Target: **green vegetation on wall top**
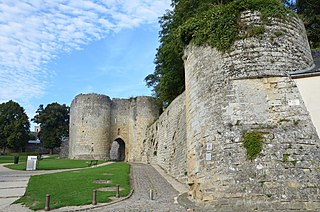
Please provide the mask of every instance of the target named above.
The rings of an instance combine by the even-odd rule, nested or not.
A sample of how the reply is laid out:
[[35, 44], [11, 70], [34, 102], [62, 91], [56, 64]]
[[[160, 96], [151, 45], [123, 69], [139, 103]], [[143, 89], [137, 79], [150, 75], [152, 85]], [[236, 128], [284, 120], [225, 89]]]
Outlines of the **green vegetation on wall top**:
[[289, 14], [293, 14], [289, 9], [285, 8], [282, 0], [172, 0], [172, 4], [173, 10], [167, 12], [161, 17], [159, 22], [161, 29], [159, 33], [160, 40], [160, 44], [155, 57], [155, 69], [153, 73], [145, 77], [146, 85], [153, 88], [154, 95], [165, 107], [169, 104], [180, 94], [184, 91], [185, 87], [183, 54], [185, 46], [191, 41], [198, 45], [203, 45], [207, 44], [222, 51], [229, 49], [236, 39], [242, 39], [239, 35], [240, 30], [246, 30], [246, 37], [253, 36], [264, 32], [264, 23], [259, 27], [253, 27], [246, 29], [239, 22], [241, 12], [246, 10], [259, 11], [262, 16], [262, 20], [267, 21], [266, 17], [285, 17]]
[[[196, 45], [208, 45], [222, 51], [229, 49], [234, 42], [239, 39], [244, 39], [239, 34], [240, 30], [244, 29], [244, 28], [239, 21], [241, 12], [248, 10], [253, 11], [258, 11], [261, 13], [262, 25], [259, 29], [263, 29], [268, 17], [286, 18], [288, 14], [293, 14], [290, 10], [284, 7], [282, 3], [277, 0], [237, 0], [225, 5], [216, 5], [205, 11], [198, 13], [193, 17], [189, 18], [186, 22], [179, 27], [178, 31], [181, 38], [185, 45], [192, 41]], [[260, 30], [255, 33], [248, 33], [248, 36], [252, 36], [263, 33], [265, 30]]]

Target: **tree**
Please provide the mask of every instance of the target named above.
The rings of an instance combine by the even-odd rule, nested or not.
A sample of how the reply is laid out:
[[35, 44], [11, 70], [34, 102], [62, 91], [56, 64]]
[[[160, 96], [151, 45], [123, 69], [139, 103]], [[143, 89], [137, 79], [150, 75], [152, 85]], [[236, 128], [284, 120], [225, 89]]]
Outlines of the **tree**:
[[233, 1], [231, 0], [172, 0], [171, 7], [172, 5], [173, 10], [169, 10], [161, 17], [159, 21], [161, 29], [159, 33], [160, 41], [160, 45], [157, 51], [154, 62], [156, 66], [154, 72], [145, 77], [145, 80], [148, 87], [153, 87], [154, 96], [158, 98], [161, 103], [166, 106], [170, 103], [180, 94], [185, 90], [184, 63], [182, 58], [185, 45], [179, 36], [179, 27], [186, 21], [201, 11], [205, 10], [215, 5], [222, 4], [226, 4]]
[[319, 0], [283, 0], [284, 3], [287, 7], [296, 12], [303, 21], [305, 26], [308, 38], [310, 45], [311, 48], [318, 49], [320, 48], [320, 4]]
[[3, 153], [5, 153], [6, 148], [10, 148], [16, 150], [22, 149], [26, 144], [29, 139], [29, 132], [30, 124], [27, 116], [23, 108], [17, 103], [11, 100], [7, 102], [0, 104], [0, 146], [3, 150]]
[[37, 138], [35, 134], [30, 132], [29, 135], [29, 140], [36, 140]]
[[41, 104], [36, 112], [37, 113], [32, 120], [36, 123], [40, 124], [41, 129], [38, 136], [42, 143], [43, 143], [44, 147], [50, 149], [50, 154], [52, 154], [54, 148], [60, 147], [63, 138], [68, 137], [69, 125], [69, 107], [65, 105], [66, 104], [61, 105], [57, 103], [50, 103], [45, 108]]
[[320, 4], [319, 0], [300, 0], [296, 2], [296, 8], [297, 12], [300, 16], [304, 22], [306, 29], [309, 41], [311, 48], [320, 48]]
[[[168, 11], [161, 17], [159, 22], [161, 29], [159, 34], [160, 40], [160, 45], [155, 56], [155, 71], [144, 78], [148, 87], [152, 87], [154, 94], [165, 107], [185, 90], [185, 79], [183, 55], [185, 46], [192, 41], [196, 45], [208, 45], [222, 51], [226, 51], [233, 43], [236, 39], [240, 39], [239, 30], [241, 27], [238, 20], [242, 11], [249, 10], [258, 10], [266, 17], [278, 17], [286, 16], [289, 11], [282, 5], [292, 6], [292, 0], [199, 0], [172, 0], [171, 5], [173, 9]], [[318, 0], [299, 0], [302, 1], [320, 1]], [[318, 32], [317, 36], [320, 36]]]

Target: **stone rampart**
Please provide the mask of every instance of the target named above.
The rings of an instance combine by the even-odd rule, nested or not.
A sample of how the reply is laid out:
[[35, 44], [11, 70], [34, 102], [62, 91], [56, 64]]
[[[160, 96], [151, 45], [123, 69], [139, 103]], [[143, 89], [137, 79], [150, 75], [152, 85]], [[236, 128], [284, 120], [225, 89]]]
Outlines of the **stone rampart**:
[[[269, 19], [268, 23], [264, 24], [264, 32], [263, 34], [236, 41], [229, 51], [226, 53], [221, 55], [223, 62], [220, 68], [221, 71], [225, 71], [226, 76], [231, 79], [252, 78], [274, 76], [286, 76], [290, 73], [305, 70], [313, 65], [313, 60], [303, 23], [300, 19], [294, 17], [288, 20]], [[249, 28], [260, 27], [263, 25], [259, 13], [253, 13], [248, 11], [241, 14], [241, 23]], [[247, 32], [244, 31], [240, 33], [245, 37]]]
[[145, 137], [147, 127], [149, 127], [159, 116], [159, 108], [152, 97], [135, 97], [137, 98], [123, 99], [112, 99], [112, 121], [111, 128], [112, 134], [111, 138], [114, 140], [120, 137], [126, 144], [126, 150], [127, 160], [133, 162], [141, 162], [142, 141]]
[[[211, 202], [217, 211], [236, 210], [250, 211], [255, 209], [259, 211], [294, 209], [298, 210], [303, 209], [314, 210], [320, 207], [318, 196], [320, 190], [319, 186], [320, 146], [319, 139], [296, 85], [294, 81], [288, 76], [288, 72], [292, 72], [307, 69], [312, 65], [311, 55], [302, 23], [294, 18], [291, 23], [283, 24], [275, 20], [267, 24], [265, 34], [236, 42], [229, 53], [224, 54], [210, 47], [196, 47], [191, 44], [185, 51], [186, 87], [186, 115], [188, 158], [188, 183], [190, 187], [190, 195], [198, 200]], [[247, 158], [243, 142], [245, 132], [256, 132], [262, 136], [263, 145], [262, 152], [252, 161]], [[273, 29], [281, 30], [285, 36], [275, 37]], [[249, 13], [242, 15], [245, 24], [251, 20]], [[252, 14], [254, 21], [257, 14]], [[249, 50], [250, 45], [254, 51]]]
[[108, 148], [109, 150], [111, 145], [108, 141], [110, 140], [110, 128], [111, 106], [111, 101], [109, 97], [104, 95], [92, 94], [80, 94], [74, 98], [70, 108], [69, 152], [69, 158], [76, 159], [108, 159]]
[[186, 133], [185, 110], [185, 96], [186, 95], [182, 94], [178, 97], [177, 97], [161, 115], [157, 121], [151, 126], [148, 129], [147, 133], [146, 138], [143, 142], [144, 146], [144, 150], [143, 155], [144, 162], [150, 163], [157, 164], [165, 170], [169, 174], [174, 177], [181, 182], [186, 183], [187, 173], [187, 152]]
[[111, 101], [108, 96], [96, 94], [81, 94], [76, 96], [71, 105], [70, 113], [69, 154], [69, 158], [76, 159], [103, 159], [110, 160], [109, 156], [112, 142], [120, 138], [124, 142], [125, 146], [124, 152], [126, 161], [137, 162], [141, 162], [142, 140], [145, 138], [146, 130], [159, 116], [159, 109], [152, 97], [139, 97], [127, 99], [120, 99], [116, 98]]
[[[229, 51], [222, 53], [211, 47], [189, 45], [185, 50], [185, 65], [186, 91], [172, 102], [158, 119], [158, 109], [151, 97], [140, 97], [128, 99], [116, 99], [110, 100], [108, 96], [94, 94], [80, 95], [75, 98], [71, 106], [70, 119], [70, 135], [69, 158], [86, 158], [108, 159], [112, 141], [121, 139], [125, 145], [125, 160], [158, 164], [169, 174], [182, 182], [187, 182], [190, 187], [190, 196], [196, 200], [214, 205], [214, 211], [259, 211], [320, 210], [320, 183], [320, 143], [317, 133], [294, 80], [288, 74], [311, 69], [314, 66], [303, 23], [296, 18], [286, 20], [270, 19], [264, 26], [264, 33], [250, 37], [246, 37], [246, 31], [240, 32], [245, 39], [236, 41]], [[247, 150], [244, 146], [244, 139], [250, 132], [260, 136], [254, 140], [253, 146], [262, 140], [262, 150], [256, 157], [249, 159]], [[259, 13], [246, 12], [241, 15], [241, 23], [249, 28], [263, 26]]]

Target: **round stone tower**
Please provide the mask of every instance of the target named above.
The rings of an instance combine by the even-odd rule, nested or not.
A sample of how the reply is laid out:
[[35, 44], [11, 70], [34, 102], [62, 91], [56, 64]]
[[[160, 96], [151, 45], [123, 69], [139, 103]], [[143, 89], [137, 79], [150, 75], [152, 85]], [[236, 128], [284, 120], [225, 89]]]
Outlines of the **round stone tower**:
[[[319, 207], [319, 169], [319, 152], [320, 144], [319, 139], [295, 82], [290, 78], [289, 74], [310, 69], [313, 64], [312, 58], [303, 23], [297, 17], [286, 20], [270, 19], [265, 25], [264, 33], [235, 42], [229, 51], [224, 53], [207, 46], [197, 46], [190, 44], [185, 51], [186, 97], [186, 114], [188, 157], [188, 183], [190, 187], [190, 195], [195, 199], [214, 202], [214, 211], [239, 211], [240, 206], [242, 211], [263, 211], [270, 209], [277, 211], [289, 209], [296, 210], [313, 210]], [[241, 14], [241, 23], [250, 27], [258, 27], [263, 25], [259, 13], [247, 11]], [[261, 151], [253, 159], [248, 156], [251, 150], [244, 145], [248, 135], [260, 135], [250, 141], [256, 146], [262, 143]]]
[[74, 159], [109, 159], [110, 141], [110, 128], [111, 106], [111, 101], [109, 97], [104, 95], [94, 94], [80, 94], [74, 98], [70, 108], [70, 121], [69, 144], [69, 158]]

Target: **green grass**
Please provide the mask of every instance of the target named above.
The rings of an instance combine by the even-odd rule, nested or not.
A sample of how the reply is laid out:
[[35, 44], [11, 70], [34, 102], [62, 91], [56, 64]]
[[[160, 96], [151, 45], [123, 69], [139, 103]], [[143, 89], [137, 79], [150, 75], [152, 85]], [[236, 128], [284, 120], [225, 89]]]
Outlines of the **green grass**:
[[[14, 155], [0, 155], [0, 163], [13, 163], [14, 159]], [[19, 162], [21, 161], [25, 161], [27, 160], [27, 156], [23, 155], [21, 156], [19, 156]]]
[[[44, 209], [45, 203], [45, 198], [46, 194], [50, 194], [51, 196], [50, 208], [54, 209], [66, 206], [75, 206], [91, 204], [93, 190], [105, 187], [112, 187], [118, 184], [125, 190], [120, 191], [120, 196], [127, 196], [130, 192], [131, 188], [129, 182], [129, 176], [130, 168], [129, 164], [121, 162], [122, 163], [115, 163], [100, 167], [94, 168], [88, 168], [80, 170], [33, 176], [30, 179], [24, 196], [15, 202], [17, 203], [21, 203], [33, 210], [37, 210]], [[111, 197], [115, 196], [115, 191], [97, 191], [97, 203], [109, 202]], [[98, 184], [93, 182], [96, 180], [111, 180], [111, 184]]]
[[[59, 159], [58, 156], [53, 156], [46, 158], [37, 161], [37, 170], [50, 170], [63, 169], [80, 168], [84, 168], [88, 166], [88, 160], [73, 160], [63, 159]], [[19, 164], [14, 164], [6, 165], [6, 167], [11, 169], [18, 170], [26, 170], [26, 162], [27, 158], [25, 157], [22, 161], [22, 159], [19, 160]], [[105, 161], [98, 161], [98, 164], [100, 164], [104, 162]]]

